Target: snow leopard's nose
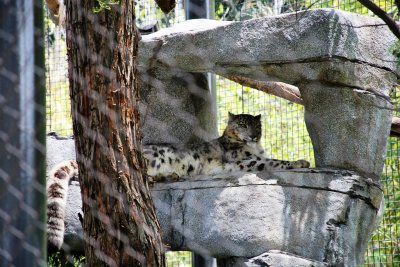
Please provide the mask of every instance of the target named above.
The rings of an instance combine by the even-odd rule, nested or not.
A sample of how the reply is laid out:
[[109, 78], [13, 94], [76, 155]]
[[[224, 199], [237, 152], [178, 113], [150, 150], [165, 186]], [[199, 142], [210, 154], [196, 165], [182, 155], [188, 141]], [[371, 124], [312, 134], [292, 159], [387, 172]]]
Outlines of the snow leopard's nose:
[[257, 141], [258, 139], [258, 135], [256, 134], [252, 134], [254, 135], [250, 135], [251, 140], [253, 141]]

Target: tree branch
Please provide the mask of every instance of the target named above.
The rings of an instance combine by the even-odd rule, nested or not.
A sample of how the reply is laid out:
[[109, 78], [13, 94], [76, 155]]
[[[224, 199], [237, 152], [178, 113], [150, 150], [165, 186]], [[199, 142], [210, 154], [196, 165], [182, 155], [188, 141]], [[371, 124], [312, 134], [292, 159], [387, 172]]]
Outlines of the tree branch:
[[239, 85], [250, 87], [264, 92], [272, 95], [277, 96], [298, 104], [303, 105], [303, 100], [300, 93], [299, 89], [295, 86], [281, 82], [274, 82], [254, 80], [240, 76], [228, 75], [224, 75], [224, 77], [235, 82], [241, 84]]
[[[258, 90], [287, 100], [304, 106], [304, 103], [299, 89], [295, 86], [281, 82], [274, 82], [254, 80], [249, 78], [246, 78], [241, 76], [227, 75], [222, 76], [226, 78], [240, 84], [240, 85], [253, 88]], [[391, 136], [400, 137], [400, 118], [396, 117], [392, 117], [391, 131], [390, 134]]]

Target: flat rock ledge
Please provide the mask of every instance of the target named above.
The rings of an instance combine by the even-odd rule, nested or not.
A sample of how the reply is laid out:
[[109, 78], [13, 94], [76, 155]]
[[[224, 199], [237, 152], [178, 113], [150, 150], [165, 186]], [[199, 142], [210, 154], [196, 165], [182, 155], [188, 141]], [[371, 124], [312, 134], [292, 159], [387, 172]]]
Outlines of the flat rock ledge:
[[[375, 228], [383, 197], [382, 190], [373, 182], [348, 171], [327, 169], [321, 170], [300, 169], [287, 171], [256, 173], [235, 173], [211, 177], [199, 177], [195, 180], [187, 180], [176, 182], [154, 184], [151, 189], [156, 208], [157, 215], [162, 228], [164, 241], [173, 250], [188, 250], [216, 257], [222, 266], [291, 266], [289, 265], [264, 265], [266, 260], [272, 263], [287, 260], [292, 263], [296, 262], [302, 266], [355, 266], [363, 261], [366, 246], [372, 232]], [[65, 246], [74, 251], [83, 249], [82, 231], [78, 217], [80, 201], [80, 189], [75, 181], [70, 188], [68, 198], [70, 208], [67, 212]], [[285, 252], [276, 254], [277, 250]]]
[[293, 267], [293, 266], [300, 267], [326, 267], [331, 266], [326, 263], [312, 260], [304, 258], [285, 252], [277, 250], [272, 250], [256, 257], [248, 259], [249, 258], [230, 258], [217, 261], [218, 267], [256, 267], [260, 266]]

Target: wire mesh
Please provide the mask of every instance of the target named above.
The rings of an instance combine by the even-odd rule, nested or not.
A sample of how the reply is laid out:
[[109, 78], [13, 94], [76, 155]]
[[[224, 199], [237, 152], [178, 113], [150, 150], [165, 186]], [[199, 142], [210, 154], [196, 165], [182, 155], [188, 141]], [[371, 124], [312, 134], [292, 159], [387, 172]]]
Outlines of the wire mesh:
[[[384, 192], [384, 213], [382, 221], [377, 229], [374, 233], [371, 239], [366, 256], [365, 266], [387, 266], [394, 267], [400, 265], [400, 211], [398, 207], [400, 199], [400, 139], [397, 137], [390, 137], [388, 141], [387, 152], [384, 169], [381, 178], [381, 182]], [[397, 86], [390, 97], [395, 102], [393, 116], [400, 116], [400, 90]]]
[[[46, 75], [46, 92], [47, 132], [55, 132], [60, 136], [72, 136], [72, 121], [70, 109], [69, 87], [68, 74], [67, 51], [65, 39], [65, 33], [64, 29], [55, 25], [50, 18], [48, 10], [45, 17], [45, 47], [46, 51], [45, 55]], [[137, 26], [143, 28], [155, 24], [161, 28], [168, 27], [185, 20], [183, 5], [183, 1], [177, 1], [175, 10], [166, 15], [159, 9], [154, 1], [146, 0], [148, 1], [139, 1], [136, 8]]]
[[176, 5], [174, 9], [170, 13], [166, 14], [161, 11], [157, 6], [155, 1], [146, 0], [138, 1], [135, 9], [137, 21], [137, 25], [139, 28], [148, 26], [146, 25], [158, 23], [159, 27], [164, 28], [172, 26], [177, 23], [185, 21], [185, 16], [183, 4], [183, 0], [176, 1]]
[[179, 251], [177, 252], [168, 252], [166, 253], [167, 263], [167, 267], [188, 267], [192, 266], [192, 253], [188, 251]]
[[[285, 100], [242, 86], [217, 76], [217, 111], [220, 134], [227, 120], [228, 112], [237, 113], [261, 114], [263, 119], [263, 146], [271, 157], [292, 160], [303, 158], [313, 161], [313, 152], [310, 140], [303, 119], [303, 107]], [[388, 142], [388, 149], [382, 181], [385, 194], [385, 213], [381, 224], [372, 237], [366, 257], [366, 266], [399, 266], [400, 262], [399, 255], [399, 218], [400, 214], [397, 205], [400, 200], [399, 186], [399, 173], [400, 163], [398, 138], [390, 138]], [[46, 22], [46, 39], [47, 97], [47, 132], [54, 131], [61, 135], [72, 135], [72, 128], [68, 88], [66, 54], [64, 34], [60, 28], [55, 27], [47, 17]], [[371, 12], [356, 1], [265, 1], [215, 1], [215, 14], [217, 19], [226, 20], [244, 20], [257, 17], [267, 16], [313, 8], [332, 7], [361, 14], [373, 16]], [[161, 28], [168, 27], [185, 20], [183, 2], [178, 0], [176, 9], [168, 15], [164, 15], [156, 6], [155, 1], [138, 1], [136, 9], [137, 25], [141, 27], [157, 23]], [[191, 266], [191, 257], [189, 252], [179, 252], [168, 257], [168, 266]], [[393, 1], [375, 1], [395, 18], [399, 15]], [[397, 103], [400, 94], [398, 89], [391, 98]]]
[[[234, 20], [239, 21], [254, 18], [281, 14], [317, 8], [334, 8], [347, 11], [370, 16], [374, 16], [373, 12], [368, 9], [357, 1], [353, 0], [337, 1], [339, 0], [319, 0], [315, 1], [305, 0], [289, 0], [285, 1], [281, 0], [248, 0], [242, 1], [228, 0], [226, 1], [216, 1], [216, 17], [225, 20]], [[398, 11], [393, 0], [385, 0], [383, 1], [372, 1], [384, 10], [394, 18], [398, 18]]]
[[238, 114], [242, 113], [253, 114], [262, 114], [262, 119], [263, 137], [261, 141], [263, 147], [268, 155], [273, 158], [293, 160], [303, 158], [309, 161], [313, 164], [313, 151], [310, 139], [303, 118], [304, 110], [303, 106], [291, 102], [278, 97], [266, 94], [248, 87], [243, 86], [218, 76], [217, 77], [217, 106], [219, 131], [221, 135], [228, 118], [228, 112]]
[[72, 136], [72, 124], [70, 112], [69, 84], [67, 74], [68, 69], [67, 60], [67, 51], [65, 39], [65, 33], [63, 29], [59, 27], [56, 27], [49, 17], [49, 13], [46, 13], [45, 22], [45, 55], [46, 77], [46, 108], [47, 132], [56, 132], [62, 136]]

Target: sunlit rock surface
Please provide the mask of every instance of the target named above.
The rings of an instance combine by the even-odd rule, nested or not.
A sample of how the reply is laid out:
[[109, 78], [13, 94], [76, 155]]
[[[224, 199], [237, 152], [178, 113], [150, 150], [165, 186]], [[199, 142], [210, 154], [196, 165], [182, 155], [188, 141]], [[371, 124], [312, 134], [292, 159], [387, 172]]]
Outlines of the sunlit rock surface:
[[[241, 262], [245, 259], [250, 259], [273, 250], [278, 250], [293, 254], [300, 259], [304, 258], [313, 261], [329, 263], [335, 266], [354, 266], [362, 261], [368, 240], [375, 227], [382, 200], [382, 190], [370, 179], [366, 179], [350, 171], [327, 169], [318, 170], [301, 169], [297, 170], [255, 173], [235, 173], [210, 177], [200, 176], [174, 183], [156, 183], [150, 188], [163, 233], [164, 242], [174, 250], [190, 250], [222, 259], [230, 258], [231, 262]], [[78, 214], [82, 213], [81, 206], [80, 188], [77, 182], [72, 182], [69, 189], [66, 220], [65, 247], [73, 251], [83, 251], [83, 234]], [[66, 152], [73, 144], [72, 140], [58, 140], [48, 137], [48, 157], [56, 153], [60, 158], [60, 151], [51, 149], [59, 147], [59, 141]], [[274, 254], [269, 260], [282, 257]], [[53, 163], [49, 161], [49, 169]]]

